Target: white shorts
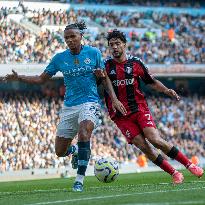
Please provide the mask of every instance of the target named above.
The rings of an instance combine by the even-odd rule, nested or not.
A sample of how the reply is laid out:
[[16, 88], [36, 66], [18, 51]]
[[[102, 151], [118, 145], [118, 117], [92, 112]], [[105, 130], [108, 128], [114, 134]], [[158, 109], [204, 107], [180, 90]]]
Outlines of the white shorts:
[[80, 122], [84, 121], [85, 120], [89, 120], [93, 122], [94, 124], [94, 128], [96, 128], [99, 124], [99, 117], [101, 116], [100, 105], [97, 103], [92, 102], [88, 102], [80, 105], [69, 107], [68, 107], [64, 105], [60, 113], [60, 121], [57, 128], [57, 137], [70, 138], [72, 139], [77, 135]]

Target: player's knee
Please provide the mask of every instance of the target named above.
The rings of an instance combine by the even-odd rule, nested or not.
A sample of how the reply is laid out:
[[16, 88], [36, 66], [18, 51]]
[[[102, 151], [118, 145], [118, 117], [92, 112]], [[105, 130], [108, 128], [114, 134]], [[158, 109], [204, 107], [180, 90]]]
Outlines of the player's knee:
[[150, 130], [149, 132], [145, 133], [145, 136], [151, 144], [156, 145], [160, 142], [160, 138], [158, 134], [158, 133], [153, 130], [152, 131]]
[[137, 147], [144, 153], [146, 153], [147, 149], [147, 147], [145, 143], [139, 143]]
[[149, 155], [153, 153], [152, 148], [149, 146], [145, 146], [143, 149], [143, 153], [147, 155]]
[[81, 141], [89, 141], [90, 140], [93, 129], [93, 126], [86, 125], [86, 126], [81, 127], [78, 134], [78, 140]]
[[78, 140], [81, 141], [89, 141], [90, 140], [91, 134], [88, 130], [81, 130], [78, 135]]
[[146, 150], [147, 152], [146, 148], [141, 146], [139, 149], [144, 153], [146, 154]]
[[66, 151], [59, 148], [55, 148], [55, 152], [58, 157], [64, 157], [65, 155], [65, 153]]
[[64, 154], [66, 153], [62, 152], [58, 152], [57, 150], [56, 155], [59, 157], [64, 157]]
[[155, 147], [160, 149], [163, 145], [163, 143], [160, 137], [158, 136], [153, 135], [155, 136], [151, 137], [149, 141], [151, 142], [151, 144], [155, 146]]

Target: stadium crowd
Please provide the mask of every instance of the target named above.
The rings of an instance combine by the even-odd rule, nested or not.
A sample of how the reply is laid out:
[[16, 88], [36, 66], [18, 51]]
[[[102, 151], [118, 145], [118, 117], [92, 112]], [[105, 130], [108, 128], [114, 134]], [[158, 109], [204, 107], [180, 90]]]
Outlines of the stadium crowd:
[[[62, 3], [66, 3], [83, 4], [92, 4], [97, 5], [95, 4], [114, 5], [128, 5], [147, 6], [156, 6], [177, 7], [200, 8], [205, 6], [203, 0], [192, 0], [188, 1], [184, 0], [185, 1], [179, 0], [174, 0], [176, 1], [170, 0], [125, 0], [127, 1], [121, 0], [55, 0], [56, 1], [54, 2], [58, 1]], [[31, 0], [19, 0], [19, 3], [22, 4], [25, 2], [26, 2]], [[54, 0], [42, 0], [48, 2], [53, 2]]]
[[[129, 13], [125, 11], [121, 12], [114, 12], [79, 10], [57, 11], [53, 12], [44, 10], [40, 11], [31, 11], [23, 8], [24, 18], [38, 26], [51, 25], [64, 26], [80, 18], [87, 18], [101, 28], [114, 28], [118, 27], [131, 28], [145, 28], [148, 30], [143, 34], [139, 34], [135, 30], [127, 32], [128, 40], [127, 45], [129, 53], [137, 56], [147, 63], [164, 63], [168, 64], [181, 63], [205, 63], [205, 15], [201, 16], [193, 16], [186, 14], [178, 14], [178, 15], [148, 12], [141, 13], [137, 12]], [[54, 144], [55, 140], [56, 126], [59, 120], [58, 116], [63, 100], [54, 93], [52, 93], [52, 97], [45, 97], [44, 95], [35, 93], [25, 94], [20, 93], [14, 95], [0, 92], [0, 172], [11, 170], [16, 170], [36, 168], [58, 168], [70, 164], [70, 158], [58, 158], [55, 154]], [[177, 146], [186, 154], [190, 157], [195, 155], [205, 157], [205, 112], [204, 97], [195, 96], [182, 98], [179, 102], [175, 102], [169, 99], [150, 97], [148, 101], [160, 132], [163, 137]], [[61, 30], [54, 32], [48, 30], [42, 31], [38, 34], [32, 32], [9, 20], [8, 15], [14, 13], [19, 13], [18, 9], [9, 9], [1, 8], [0, 13], [0, 63], [48, 63], [54, 54], [67, 48], [63, 39], [63, 31]], [[136, 158], [140, 152], [136, 149], [126, 143], [125, 139], [117, 128], [109, 118], [106, 112], [102, 111], [101, 126], [97, 128], [93, 134], [92, 143], [92, 156], [90, 162], [92, 165], [97, 156], [112, 156], [121, 163], [131, 161], [136, 162]], [[88, 32], [84, 33], [84, 43], [96, 46], [102, 51], [104, 57], [108, 57], [109, 53], [105, 36], [106, 32]], [[146, 22], [151, 22], [152, 26], [161, 30], [161, 35], [148, 28]], [[179, 6], [177, 2], [168, 1], [165, 6]], [[152, 1], [137, 1], [141, 5], [150, 5]], [[111, 5], [113, 1], [96, 0], [97, 3], [104, 3], [109, 2]], [[81, 3], [90, 1], [77, 0], [73, 0], [72, 3]], [[159, 1], [155, 4], [163, 5], [166, 1]], [[200, 5], [194, 4], [195, 8]]]
[[[70, 158], [59, 158], [55, 155], [54, 142], [55, 140], [56, 126], [58, 122], [58, 115], [63, 102], [61, 98], [57, 97], [48, 98], [38, 93], [14, 94], [16, 95], [1, 93], [0, 100], [0, 145], [0, 171], [16, 170], [36, 168], [59, 168], [70, 164]], [[156, 122], [162, 136], [174, 144], [190, 157], [194, 155], [205, 157], [205, 112], [204, 97], [199, 97], [196, 96], [183, 98], [178, 103], [170, 99], [151, 97], [147, 100], [150, 106]], [[90, 162], [92, 165], [97, 156], [112, 156], [120, 162], [125, 163], [129, 161], [136, 162], [136, 158], [139, 154], [139, 150], [127, 144], [121, 133], [109, 118], [104, 110], [101, 119], [101, 126], [94, 131], [92, 139], [92, 156]]]
[[[186, 14], [178, 14], [178, 15], [158, 13], [137, 13], [139, 12], [127, 13], [126, 11], [120, 12], [112, 12], [80, 10], [76, 11], [72, 10], [64, 11], [61, 10], [53, 12], [44, 10], [40, 11], [27, 11], [32, 13], [28, 19], [40, 27], [43, 25], [59, 25], [63, 26], [74, 21], [78, 18], [88, 18], [97, 24], [102, 27], [109, 28], [123, 27], [126, 28], [143, 28], [147, 26], [147, 20], [151, 21], [153, 26], [155, 26], [162, 31], [159, 36], [156, 32], [148, 28], [145, 33], [139, 33], [133, 30], [127, 32], [128, 40], [127, 47], [130, 54], [138, 56], [147, 63], [163, 63], [167, 64], [196, 63], [198, 64], [205, 63], [205, 41], [204, 37], [205, 33], [205, 15], [201, 16], [193, 16]], [[0, 16], [2, 16], [0, 23], [0, 43], [2, 46], [0, 49], [0, 63], [17, 62], [28, 63], [32, 62], [41, 63], [47, 63], [55, 53], [61, 51], [66, 48], [63, 38], [63, 31], [61, 30], [54, 32], [48, 31], [43, 31], [38, 35], [32, 33], [11, 22], [7, 18], [8, 14], [12, 12], [11, 10], [2, 9]], [[105, 58], [109, 53], [105, 37], [107, 33], [101, 32], [87, 32], [84, 36], [85, 43], [99, 47]]]
[[128, 1], [120, 0], [65, 0], [65, 2], [72, 3], [76, 3], [81, 4], [85, 3], [100, 4], [108, 4], [113, 5], [111, 4], [130, 5], [147, 6], [158, 6], [175, 7], [192, 7], [199, 8], [204, 6], [203, 1], [188, 1], [174, 0], [176, 1], [168, 0], [157, 0], [153, 1], [147, 0], [126, 0]]

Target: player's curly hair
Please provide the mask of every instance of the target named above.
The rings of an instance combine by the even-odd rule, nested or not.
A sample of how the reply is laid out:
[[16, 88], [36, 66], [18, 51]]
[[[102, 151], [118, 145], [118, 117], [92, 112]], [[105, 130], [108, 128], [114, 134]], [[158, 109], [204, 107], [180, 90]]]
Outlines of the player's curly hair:
[[64, 31], [71, 29], [76, 29], [80, 30], [80, 33], [83, 34], [85, 29], [87, 29], [86, 25], [84, 21], [79, 21], [81, 22], [76, 22], [72, 24], [70, 24], [66, 26]]
[[118, 37], [122, 42], [126, 43], [127, 42], [126, 37], [126, 35], [122, 32], [116, 29], [112, 30], [114, 31], [108, 32], [107, 38], [108, 44], [109, 46], [109, 41], [113, 38], [117, 39]]

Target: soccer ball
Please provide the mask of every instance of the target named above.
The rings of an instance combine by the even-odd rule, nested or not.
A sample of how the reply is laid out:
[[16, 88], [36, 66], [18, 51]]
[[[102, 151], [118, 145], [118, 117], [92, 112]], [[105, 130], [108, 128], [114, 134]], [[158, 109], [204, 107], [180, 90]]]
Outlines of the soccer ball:
[[100, 159], [96, 161], [94, 168], [94, 173], [98, 180], [105, 183], [109, 183], [115, 181], [117, 178], [119, 174], [119, 167], [118, 162], [114, 160], [111, 158], [100, 158]]

